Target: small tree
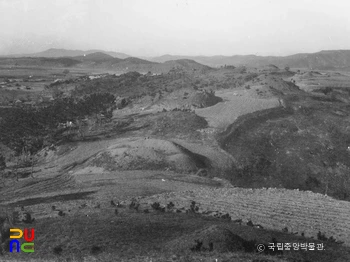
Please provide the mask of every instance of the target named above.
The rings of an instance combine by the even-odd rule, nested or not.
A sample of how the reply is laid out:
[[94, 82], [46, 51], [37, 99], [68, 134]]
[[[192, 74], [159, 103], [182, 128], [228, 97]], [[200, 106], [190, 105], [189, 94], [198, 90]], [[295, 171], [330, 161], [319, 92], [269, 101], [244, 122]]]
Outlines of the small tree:
[[54, 99], [58, 99], [63, 98], [64, 94], [64, 92], [58, 88], [56, 86], [56, 88], [52, 90], [52, 95]]
[[63, 72], [64, 75], [66, 75], [70, 73], [71, 72], [67, 69], [66, 68]]
[[0, 176], [3, 180], [2, 182], [4, 187], [5, 185], [5, 181], [3, 176], [4, 176], [3, 172], [6, 167], [5, 157], [1, 154], [0, 155]]
[[287, 65], [285, 68], [285, 71], [289, 71], [290, 69], [289, 65], [288, 67]]
[[0, 152], [0, 171], [4, 170], [6, 167], [6, 163], [5, 158]]
[[34, 167], [36, 163], [37, 165], [38, 160], [36, 156], [32, 155], [31, 158], [31, 177], [34, 178], [33, 174], [34, 172]]

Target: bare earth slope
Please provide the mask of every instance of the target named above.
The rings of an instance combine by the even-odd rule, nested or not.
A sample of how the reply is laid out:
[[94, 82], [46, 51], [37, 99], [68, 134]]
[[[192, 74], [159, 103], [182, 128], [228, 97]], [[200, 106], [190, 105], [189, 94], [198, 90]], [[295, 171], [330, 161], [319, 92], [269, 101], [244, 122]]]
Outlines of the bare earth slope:
[[239, 116], [253, 112], [265, 109], [280, 106], [278, 98], [270, 98], [266, 99], [254, 98], [248, 91], [244, 90], [232, 91], [233, 90], [216, 91], [216, 95], [222, 98], [224, 101], [215, 105], [211, 107], [200, 109], [195, 110], [196, 114], [205, 118], [208, 122], [210, 127], [225, 129], [230, 124], [234, 122]]

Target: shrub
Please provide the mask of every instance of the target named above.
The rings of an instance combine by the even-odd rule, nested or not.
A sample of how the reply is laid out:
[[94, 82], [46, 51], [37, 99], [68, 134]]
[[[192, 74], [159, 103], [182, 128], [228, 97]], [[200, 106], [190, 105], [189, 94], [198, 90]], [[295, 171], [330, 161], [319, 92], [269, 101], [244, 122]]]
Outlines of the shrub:
[[4, 170], [6, 167], [6, 163], [5, 158], [0, 152], [0, 171]]
[[63, 250], [61, 246], [57, 246], [53, 248], [53, 253], [57, 255], [60, 255]]

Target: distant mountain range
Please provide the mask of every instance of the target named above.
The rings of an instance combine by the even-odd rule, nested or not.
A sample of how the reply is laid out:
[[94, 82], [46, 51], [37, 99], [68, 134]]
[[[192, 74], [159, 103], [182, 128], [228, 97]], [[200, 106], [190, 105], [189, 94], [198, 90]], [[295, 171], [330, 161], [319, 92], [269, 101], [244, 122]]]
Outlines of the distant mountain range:
[[[96, 52], [77, 56], [69, 57], [70, 56], [58, 57], [43, 57], [40, 55], [38, 57], [34, 56], [6, 57], [0, 57], [0, 66], [21, 67], [52, 67], [61, 68], [70, 67], [93, 70], [103, 70], [121, 73], [126, 72], [135, 71], [143, 73], [151, 72], [154, 73], [164, 73], [168, 72], [173, 68], [182, 68], [189, 71], [206, 70], [210, 70], [210, 67], [200, 64], [192, 60], [185, 59], [173, 61], [168, 61], [164, 63], [160, 63], [146, 60], [135, 57], [128, 57], [123, 59], [112, 56], [104, 52]], [[41, 54], [57, 55], [57, 51], [48, 50], [48, 52], [42, 52]], [[78, 52], [74, 51], [72, 52], [75, 54]], [[64, 52], [65, 54], [69, 53], [68, 49], [68, 52]]]
[[327, 70], [338, 69], [350, 70], [350, 50], [331, 50], [327, 51], [322, 51], [315, 53], [303, 53], [287, 56], [265, 56], [245, 55], [223, 56], [178, 56], [166, 55], [152, 58], [151, 61], [160, 62], [164, 62], [169, 60], [186, 59], [191, 59], [199, 63], [213, 67], [216, 67], [226, 65], [231, 65], [238, 66], [243, 65], [251, 67], [259, 67], [270, 64], [273, 64], [281, 68], [287, 67], [296, 68], [321, 69]]
[[[163, 71], [174, 66], [193, 69], [194, 70], [205, 69], [205, 66], [214, 67], [218, 67], [226, 65], [240, 66], [259, 67], [271, 64], [278, 66], [280, 68], [288, 67], [293, 68], [301, 68], [325, 70], [350, 70], [350, 50], [336, 50], [322, 51], [315, 53], [303, 53], [287, 56], [265, 56], [245, 55], [223, 56], [180, 56], [166, 55], [143, 59], [132, 57], [124, 53], [108, 52], [101, 50], [90, 50], [86, 51], [78, 50], [54, 49], [49, 49], [39, 53], [24, 55], [15, 55], [10, 57], [32, 57], [59, 58], [63, 57], [73, 59], [70, 64], [76, 64], [82, 67], [95, 67], [103, 69], [107, 69], [130, 70], [134, 69], [138, 71]], [[160, 70], [160, 62], [163, 70]]]
[[126, 58], [131, 56], [124, 53], [110, 51], [96, 50], [89, 50], [85, 51], [81, 50], [74, 50], [60, 49], [52, 48], [41, 52], [29, 54], [8, 55], [5, 57], [47, 57], [51, 58], [66, 57], [72, 57], [88, 55], [94, 53], [102, 52], [115, 58], [125, 59]]

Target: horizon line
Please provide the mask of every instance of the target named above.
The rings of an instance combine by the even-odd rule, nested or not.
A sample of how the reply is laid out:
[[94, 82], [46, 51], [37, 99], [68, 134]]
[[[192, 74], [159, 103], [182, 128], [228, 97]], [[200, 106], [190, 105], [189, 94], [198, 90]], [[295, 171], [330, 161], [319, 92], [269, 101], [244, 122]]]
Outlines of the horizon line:
[[[31, 53], [20, 53], [4, 54], [0, 54], [0, 57], [22, 56], [28, 56], [37, 54], [45, 52], [51, 50], [56, 50], [75, 51], [79, 51], [86, 52], [90, 51], [103, 52], [109, 52], [120, 53], [131, 57], [142, 58], [153, 58], [167, 56], [171, 56], [192, 57], [213, 57], [220, 56], [224, 57], [241, 56], [248, 56], [269, 57], [286, 57], [301, 54], [313, 54], [322, 52], [333, 51], [350, 51], [350, 49], [325, 49], [314, 52], [299, 52], [288, 55], [268, 55], [246, 54], [240, 54], [224, 55], [220, 54], [214, 55], [187, 55], [171, 54], [167, 53], [162, 55], [151, 56], [143, 55], [129, 55], [129, 54], [122, 51], [117, 51], [105, 50], [96, 48], [84, 50], [80, 49], [76, 49], [56, 48], [49, 48], [42, 51]], [[75, 56], [71, 56], [69, 57], [73, 57]]]

